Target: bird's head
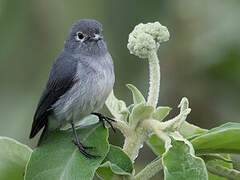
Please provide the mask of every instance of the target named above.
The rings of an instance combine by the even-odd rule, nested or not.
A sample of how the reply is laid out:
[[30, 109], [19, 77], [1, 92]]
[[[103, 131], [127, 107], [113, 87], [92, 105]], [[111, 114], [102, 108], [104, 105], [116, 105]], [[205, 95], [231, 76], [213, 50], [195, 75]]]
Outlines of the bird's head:
[[80, 20], [73, 24], [67, 39], [65, 43], [65, 50], [78, 54], [94, 55], [98, 55], [106, 53], [107, 51], [106, 43], [104, 38], [102, 34], [102, 25], [98, 22], [94, 20], [86, 19], [82, 19], [84, 20]]

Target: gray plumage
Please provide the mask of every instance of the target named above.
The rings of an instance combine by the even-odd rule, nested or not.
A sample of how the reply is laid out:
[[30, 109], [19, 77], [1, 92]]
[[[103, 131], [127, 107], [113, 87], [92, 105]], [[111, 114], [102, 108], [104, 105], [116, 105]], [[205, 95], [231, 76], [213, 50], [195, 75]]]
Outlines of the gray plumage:
[[30, 139], [33, 137], [39, 132], [41, 128], [45, 127], [44, 132], [51, 131], [62, 127], [69, 123], [79, 121], [88, 115], [101, 109], [106, 99], [110, 93], [113, 87], [115, 78], [112, 59], [107, 49], [106, 43], [102, 35], [102, 28], [101, 24], [94, 20], [79, 20], [73, 25], [65, 43], [64, 48], [52, 67], [48, 82], [40, 100], [35, 114], [30, 135]]
[[[75, 82], [73, 86], [52, 105], [54, 112], [53, 116], [58, 122], [60, 126], [66, 125], [66, 121], [74, 120], [74, 122], [79, 120], [88, 115], [92, 112], [96, 112], [101, 109], [113, 87], [114, 79], [113, 66], [111, 56], [107, 53], [98, 57], [76, 57], [80, 60], [77, 63], [77, 67], [76, 72], [74, 76], [74, 80]], [[51, 126], [51, 121], [49, 125]]]

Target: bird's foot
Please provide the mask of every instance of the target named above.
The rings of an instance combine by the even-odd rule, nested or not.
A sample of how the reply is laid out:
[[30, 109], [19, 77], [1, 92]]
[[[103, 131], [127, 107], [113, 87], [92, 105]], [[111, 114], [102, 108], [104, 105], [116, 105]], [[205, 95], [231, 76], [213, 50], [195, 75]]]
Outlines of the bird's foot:
[[98, 116], [99, 119], [102, 123], [104, 128], [105, 126], [104, 120], [105, 121], [111, 126], [111, 127], [114, 132], [116, 132], [115, 128], [113, 127], [112, 122], [116, 122], [117, 121], [113, 119], [105, 116], [100, 113], [95, 113], [95, 112], [91, 114]]
[[[79, 143], [76, 140], [72, 140], [72, 141], [76, 146], [81, 146], [83, 149], [96, 149], [96, 147], [92, 147], [92, 146], [85, 146], [83, 144], [79, 142]], [[78, 144], [80, 144], [78, 145]]]
[[73, 140], [73, 143], [77, 146], [79, 150], [85, 157], [89, 158], [93, 158], [94, 159], [98, 157], [101, 157], [97, 155], [93, 155], [87, 152], [86, 149], [95, 149], [95, 147], [85, 146], [78, 141], [77, 140]]

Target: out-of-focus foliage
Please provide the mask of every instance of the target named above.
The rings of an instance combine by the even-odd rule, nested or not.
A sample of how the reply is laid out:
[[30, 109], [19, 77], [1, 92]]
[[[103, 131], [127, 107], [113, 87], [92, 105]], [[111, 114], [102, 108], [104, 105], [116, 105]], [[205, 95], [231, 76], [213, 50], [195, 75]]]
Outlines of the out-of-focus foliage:
[[5, 180], [18, 180], [23, 179], [24, 175], [24, 170], [29, 159], [31, 155], [32, 151], [30, 148], [25, 145], [20, 143], [13, 139], [5, 137], [0, 137], [0, 148], [1, 146], [0, 153], [0, 179]]
[[[162, 46], [159, 54], [162, 74], [161, 83], [161, 93], [159, 105], [168, 105], [172, 108], [179, 101], [181, 97], [186, 96], [190, 99], [192, 111], [187, 120], [208, 129], [229, 121], [239, 122], [240, 93], [240, 33], [240, 1], [234, 0], [190, 1], [192, 0], [169, 1], [154, 0], [150, 1], [126, 0], [82, 1], [45, 0], [39, 1], [22, 0], [20, 1], [0, 0], [0, 124], [0, 135], [12, 137], [24, 143], [34, 146], [37, 140], [28, 141], [33, 114], [42, 91], [46, 83], [48, 74], [54, 60], [62, 49], [64, 41], [71, 26], [77, 20], [83, 18], [92, 18], [102, 22], [104, 29], [104, 34], [107, 40], [109, 49], [114, 60], [116, 76], [115, 92], [117, 97], [127, 102], [131, 101], [131, 94], [124, 84], [131, 83], [136, 85], [146, 98], [148, 84], [142, 82], [148, 82], [148, 69], [147, 62], [137, 60], [137, 57], [130, 55], [126, 47], [128, 35], [135, 24], [142, 22], [158, 21], [167, 26], [171, 34], [170, 42]], [[115, 135], [112, 142], [116, 142], [119, 137]], [[173, 110], [169, 116], [174, 116], [177, 112]], [[140, 161], [148, 161], [152, 158], [147, 158]], [[145, 153], [149, 152], [146, 148]]]

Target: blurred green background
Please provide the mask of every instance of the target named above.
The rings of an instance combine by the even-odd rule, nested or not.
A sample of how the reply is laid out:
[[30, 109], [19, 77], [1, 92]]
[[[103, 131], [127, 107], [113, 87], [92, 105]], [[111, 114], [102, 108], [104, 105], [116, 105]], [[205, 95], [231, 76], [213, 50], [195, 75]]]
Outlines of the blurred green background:
[[[96, 0], [83, 1], [79, 0], [71, 0], [67, 1], [59, 0], [0, 0], [0, 135], [14, 138], [33, 147], [37, 139], [29, 141], [28, 137], [35, 109], [48, 77], [49, 71], [53, 62], [63, 47], [64, 41], [72, 25], [76, 20], [84, 18], [96, 19], [102, 23], [109, 50], [114, 60], [116, 77], [116, 81], [114, 89], [116, 96], [131, 104], [131, 94], [124, 84], [131, 83], [137, 86], [146, 97], [148, 88], [148, 62], [129, 54], [127, 47], [126, 49], [128, 35], [136, 24], [143, 22], [149, 22], [158, 21], [169, 28], [171, 36], [170, 41], [161, 46], [159, 53], [162, 77], [159, 105], [167, 105], [175, 108], [168, 117], [170, 118], [178, 113], [177, 106], [183, 96], [188, 97], [192, 111], [187, 121], [205, 128], [211, 128], [229, 121], [239, 122], [240, 93], [240, 2], [236, 0], [210, 0], [194, 1], [190, 0], [172, 1], [153, 0], [149, 1], [137, 0], [106, 0], [102, 1]], [[142, 165], [154, 157], [151, 151], [146, 147], [141, 150], [141, 154], [146, 154], [139, 161]], [[121, 134], [117, 133], [111, 135], [111, 141], [118, 144], [122, 144]]]

